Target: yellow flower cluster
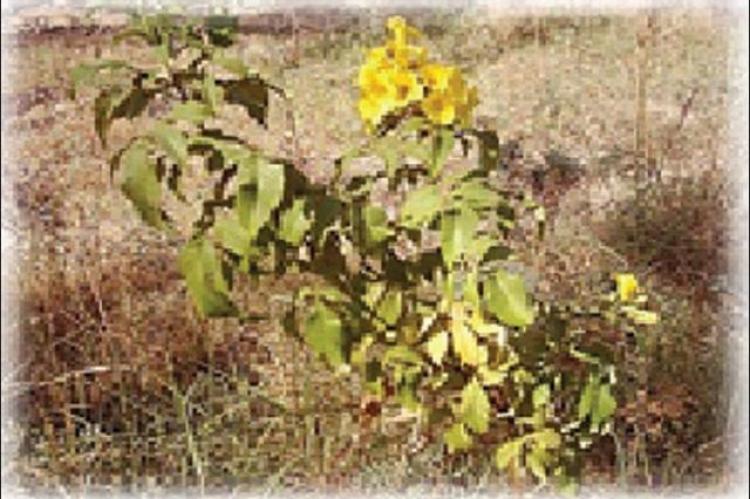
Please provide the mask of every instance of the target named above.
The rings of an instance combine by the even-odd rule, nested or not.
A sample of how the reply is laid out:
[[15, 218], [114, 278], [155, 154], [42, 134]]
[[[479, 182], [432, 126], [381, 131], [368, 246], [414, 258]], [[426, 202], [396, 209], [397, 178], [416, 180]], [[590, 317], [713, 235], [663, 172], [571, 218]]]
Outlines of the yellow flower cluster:
[[387, 24], [389, 35], [386, 45], [371, 49], [359, 73], [358, 84], [360, 89], [359, 114], [370, 131], [377, 126], [386, 115], [415, 104], [427, 118], [435, 124], [444, 125], [455, 123], [468, 124], [472, 110], [477, 104], [476, 89], [467, 85], [458, 69], [454, 67], [428, 62], [426, 48], [410, 43], [422, 35], [418, 30], [408, 25], [403, 18], [396, 16], [388, 19]]

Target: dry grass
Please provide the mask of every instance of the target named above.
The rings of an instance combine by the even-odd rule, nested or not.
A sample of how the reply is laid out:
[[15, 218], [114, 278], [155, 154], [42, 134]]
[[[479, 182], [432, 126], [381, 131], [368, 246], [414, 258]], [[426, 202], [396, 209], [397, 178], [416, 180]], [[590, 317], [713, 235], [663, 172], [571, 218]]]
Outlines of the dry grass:
[[[362, 410], [356, 379], [336, 377], [273, 323], [250, 327], [231, 320], [207, 322], [196, 319], [175, 268], [177, 244], [145, 228], [107, 177], [106, 154], [96, 142], [90, 112], [93, 93], [72, 102], [64, 98], [68, 69], [96, 54], [140, 56], [134, 49], [108, 49], [106, 37], [73, 39], [62, 36], [10, 47], [12, 89], [3, 79], [3, 102], [16, 103], [8, 124], [9, 138], [17, 147], [17, 160], [2, 173], [13, 182], [20, 215], [17, 228], [23, 242], [18, 251], [20, 353], [17, 364], [3, 369], [2, 402], [18, 403], [18, 418], [8, 423], [21, 449], [12, 466], [19, 487], [102, 489], [109, 487], [220, 487], [236, 490], [394, 488], [412, 485], [492, 487], [502, 482], [480, 454], [448, 460], [439, 446], [391, 407], [376, 416]], [[723, 163], [726, 42], [721, 18], [667, 12], [658, 18], [651, 52], [645, 116], [650, 155], [665, 181], [653, 184], [633, 176], [643, 159], [634, 148], [636, 84], [634, 57], [638, 24], [634, 18], [552, 18], [478, 19], [467, 16], [419, 21], [430, 35], [431, 52], [466, 67], [482, 96], [478, 119], [497, 127], [504, 141], [518, 141], [520, 153], [511, 171], [546, 201], [555, 221], [544, 244], [526, 258], [538, 274], [540, 292], [575, 297], [590, 291], [596, 276], [628, 266], [649, 275], [662, 298], [666, 320], [642, 362], [651, 389], [645, 394], [624, 378], [620, 449], [603, 449], [604, 482], [677, 486], [721, 481], [726, 399], [721, 394], [724, 326], [718, 301], [692, 298], [726, 271], [715, 243], [723, 239]], [[378, 32], [360, 22], [358, 32], [301, 36], [298, 52], [288, 36], [244, 35], [239, 52], [287, 89], [294, 101], [298, 153], [310, 177], [324, 179], [332, 159], [361, 136], [353, 104], [357, 95], [351, 84], [364, 47]], [[281, 314], [284, 296], [301, 283], [302, 277], [282, 282], [268, 281], [247, 295], [247, 306]], [[285, 140], [242, 124], [238, 132], [273, 150], [284, 151]], [[551, 150], [573, 161], [579, 170], [574, 181], [557, 186], [555, 170], [568, 167], [548, 158]], [[116, 124], [112, 147], [127, 139], [137, 125]], [[272, 117], [272, 130], [287, 127], [283, 110]], [[545, 185], [533, 187], [533, 171], [545, 171]], [[638, 421], [635, 433], [625, 432], [632, 417]], [[710, 165], [711, 183], [698, 174]]]

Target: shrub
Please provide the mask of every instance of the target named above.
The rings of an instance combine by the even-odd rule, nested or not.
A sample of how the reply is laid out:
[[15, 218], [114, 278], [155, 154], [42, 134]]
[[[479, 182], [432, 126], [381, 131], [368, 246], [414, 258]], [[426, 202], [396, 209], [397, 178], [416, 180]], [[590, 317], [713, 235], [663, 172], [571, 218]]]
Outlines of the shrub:
[[[574, 303], [544, 303], [530, 297], [523, 278], [514, 272], [509, 234], [520, 216], [537, 208], [533, 202], [505, 188], [497, 174], [500, 149], [496, 132], [471, 126], [477, 95], [457, 68], [432, 61], [418, 41], [422, 34], [399, 17], [389, 18], [387, 43], [370, 51], [359, 73], [360, 111], [368, 134], [365, 142], [336, 160], [334, 181], [327, 185], [312, 184], [289, 159], [270, 156], [225, 130], [212, 127], [209, 120], [225, 105], [243, 105], [249, 118], [265, 125], [270, 92], [284, 93], [223, 51], [233, 41], [232, 22], [210, 18], [201, 24], [163, 16], [137, 19], [123, 35], [143, 38], [162, 61], [156, 68], [137, 68], [125, 61], [101, 61], [77, 69], [75, 82], [97, 81], [102, 88], [95, 102], [95, 125], [103, 143], [112, 120], [137, 117], [157, 94], [170, 103], [163, 117], [113, 155], [112, 167], [119, 170], [121, 188], [147, 223], [170, 232], [172, 224], [164, 206], [164, 185], [179, 199], [185, 199], [180, 187], [191, 157], [199, 157], [212, 182], [193, 227], [193, 234], [180, 250], [179, 263], [190, 296], [203, 317], [236, 317], [245, 322], [266, 319], [240, 310], [231, 296], [237, 278], [305, 271], [320, 276], [326, 285], [296, 289], [283, 322], [292, 337], [301, 340], [342, 377], [356, 371], [374, 398], [394, 400], [441, 435], [448, 454], [492, 446], [497, 467], [514, 474], [528, 470], [542, 483], [551, 479], [566, 487], [574, 485], [582, 456], [593, 441], [609, 433], [615, 408], [615, 351], [602, 333], [582, 329], [581, 317], [622, 330], [655, 323], [657, 315], [642, 308], [647, 299], [631, 275], [617, 277], [618, 291], [585, 308]], [[378, 167], [357, 169], [360, 158], [378, 158]], [[376, 202], [376, 191], [382, 185], [391, 204]], [[463, 154], [458, 168], [448, 168], [449, 157]], [[231, 77], [217, 77], [219, 68], [229, 72]]]

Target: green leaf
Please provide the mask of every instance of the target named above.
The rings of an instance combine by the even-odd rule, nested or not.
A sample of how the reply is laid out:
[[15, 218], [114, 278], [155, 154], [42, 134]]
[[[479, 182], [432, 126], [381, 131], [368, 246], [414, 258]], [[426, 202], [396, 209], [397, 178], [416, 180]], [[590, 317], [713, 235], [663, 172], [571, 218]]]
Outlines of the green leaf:
[[380, 303], [377, 310], [377, 315], [389, 326], [393, 326], [396, 324], [402, 313], [402, 293], [399, 291], [394, 291], [392, 290], [387, 292], [385, 296]]
[[401, 165], [402, 156], [401, 151], [401, 141], [396, 137], [390, 135], [386, 135], [375, 142], [372, 148], [375, 153], [385, 162], [387, 174], [388, 178], [394, 178], [396, 172]]
[[617, 406], [616, 401], [611, 392], [611, 386], [608, 384], [604, 384], [599, 387], [595, 410], [592, 410], [592, 428], [598, 428], [601, 423], [608, 421], [615, 411]]
[[317, 302], [313, 311], [307, 318], [304, 324], [303, 332], [305, 340], [316, 354], [323, 357], [334, 368], [339, 366], [345, 362], [343, 348], [343, 331], [341, 321], [337, 315], [322, 303]]
[[502, 322], [511, 326], [522, 327], [532, 324], [534, 320], [534, 312], [528, 302], [524, 283], [521, 276], [510, 274], [503, 270], [499, 270], [493, 279], [489, 279], [486, 284], [487, 296], [487, 308]]
[[232, 214], [217, 219], [214, 226], [217, 236], [223, 247], [237, 255], [244, 256], [248, 255], [252, 242], [249, 230], [240, 223], [236, 215]]
[[548, 458], [547, 452], [542, 447], [535, 447], [531, 452], [526, 455], [526, 464], [536, 478], [541, 481], [546, 481], [546, 470], [545, 463]]
[[170, 52], [169, 45], [165, 38], [160, 44], [154, 45], [152, 51], [156, 59], [161, 65], [168, 66], [170, 61]]
[[535, 408], [541, 407], [547, 404], [550, 398], [550, 389], [549, 385], [545, 383], [540, 385], [535, 388], [532, 394], [532, 403]]
[[213, 62], [222, 68], [241, 78], [248, 77], [249, 69], [243, 61], [237, 58], [222, 56], [217, 56], [213, 58]]
[[238, 81], [224, 82], [225, 88], [225, 99], [227, 103], [240, 105], [244, 107], [249, 117], [256, 120], [262, 125], [266, 124], [268, 104], [269, 102], [269, 88], [266, 82], [258, 77], [248, 77]]
[[497, 467], [501, 470], [506, 469], [513, 462], [517, 462], [520, 457], [524, 441], [523, 437], [521, 437], [504, 443], [496, 450], [495, 461]]
[[471, 257], [471, 259], [477, 262], [482, 262], [485, 256], [491, 248], [496, 245], [496, 240], [490, 236], [480, 235], [470, 240], [469, 244], [467, 245], [466, 252], [467, 256]]
[[151, 130], [151, 135], [164, 152], [176, 163], [181, 167], [185, 168], [188, 158], [188, 143], [185, 137], [181, 131], [163, 122], [157, 122]]
[[95, 129], [102, 145], [105, 147], [107, 146], [107, 135], [112, 122], [112, 117], [111, 113], [118, 95], [123, 91], [117, 89], [106, 89], [101, 91], [94, 101], [95, 125]]
[[452, 342], [453, 350], [456, 354], [462, 363], [472, 366], [477, 366], [480, 362], [480, 347], [476, 336], [472, 330], [467, 326], [465, 322], [454, 317], [452, 321], [451, 328]]
[[402, 225], [408, 228], [417, 228], [423, 224], [429, 222], [435, 217], [442, 207], [443, 200], [437, 185], [428, 185], [410, 192], [407, 196], [401, 208], [400, 215], [400, 221]]
[[452, 453], [468, 449], [472, 444], [472, 438], [466, 431], [464, 425], [461, 423], [455, 423], [450, 429], [443, 434], [443, 442], [447, 445], [449, 453]]
[[598, 382], [595, 377], [591, 376], [587, 384], [581, 394], [578, 406], [578, 420], [584, 420], [592, 411], [594, 395], [598, 389]]
[[129, 92], [116, 101], [112, 113], [111, 120], [122, 118], [133, 119], [141, 114], [145, 110], [152, 95], [152, 93], [141, 88], [132, 87]]
[[293, 205], [283, 214], [280, 222], [279, 237], [286, 242], [292, 245], [299, 245], [312, 224], [312, 220], [307, 217], [304, 211], [305, 203], [304, 199], [295, 199]]
[[203, 100], [211, 113], [217, 113], [220, 102], [223, 98], [223, 91], [216, 83], [215, 79], [210, 74], [206, 73], [203, 80], [202, 87], [202, 94]]
[[181, 121], [186, 121], [192, 123], [201, 123], [212, 116], [211, 108], [208, 105], [201, 102], [191, 100], [191, 101], [178, 103], [173, 106], [168, 116], [168, 120]]
[[431, 337], [426, 346], [428, 354], [435, 365], [441, 365], [444, 356], [448, 349], [449, 339], [449, 335], [447, 331], [441, 331]]
[[484, 433], [488, 430], [490, 411], [490, 404], [486, 393], [475, 377], [470, 383], [466, 385], [462, 391], [461, 407], [460, 408], [462, 421], [473, 431], [477, 433]]
[[367, 245], [376, 245], [387, 239], [393, 232], [388, 223], [386, 211], [381, 207], [373, 205], [367, 205], [364, 210], [364, 218], [367, 241]]
[[454, 147], [455, 139], [453, 131], [447, 128], [440, 128], [435, 134], [433, 138], [432, 151], [431, 171], [430, 172], [433, 177], [439, 175], [448, 156]]
[[70, 74], [71, 80], [71, 94], [74, 99], [81, 86], [90, 84], [95, 82], [101, 71], [125, 69], [131, 70], [131, 66], [123, 60], [102, 60], [94, 63], [84, 63], [79, 65], [72, 69]]
[[396, 399], [403, 408], [414, 413], [419, 412], [420, 405], [416, 393], [415, 387], [410, 384], [404, 384], [399, 387], [396, 395]]
[[366, 285], [366, 292], [362, 298], [365, 303], [372, 309], [374, 309], [376, 304], [378, 303], [386, 289], [385, 283], [381, 282], [368, 282]]
[[253, 184], [241, 185], [238, 194], [236, 207], [239, 217], [240, 223], [249, 228], [252, 240], [256, 238], [259, 231], [270, 219], [273, 211], [282, 202], [284, 190], [284, 170], [283, 165], [258, 161], [248, 166], [253, 169], [255, 178], [248, 174], [242, 175], [242, 169], [238, 175], [238, 181], [247, 180], [254, 180]]
[[475, 235], [479, 219], [477, 213], [470, 209], [463, 209], [457, 213], [444, 213], [441, 223], [441, 251], [444, 262], [448, 268], [470, 249], [475, 240]]
[[236, 315], [237, 310], [227, 295], [229, 290], [229, 285], [225, 276], [221, 261], [219, 256], [210, 242], [202, 237], [191, 241], [182, 248], [179, 258], [179, 267], [186, 280], [188, 291], [199, 312], [202, 317], [218, 317]]
[[122, 191], [134, 205], [144, 220], [149, 224], [160, 228], [163, 224], [161, 209], [161, 186], [158, 179], [155, 166], [149, 157], [148, 150], [144, 143], [136, 142], [123, 152], [120, 162], [122, 166], [124, 178], [122, 185]]
[[463, 183], [453, 192], [453, 198], [460, 204], [467, 206], [476, 210], [493, 209], [499, 205], [502, 199], [500, 195], [486, 186], [484, 180], [480, 179], [472, 179]]
[[547, 428], [543, 430], [536, 432], [532, 436], [536, 444], [540, 447], [544, 449], [556, 449], [560, 447], [561, 443], [561, 438], [559, 433], [555, 430], [551, 428]]
[[383, 364], [395, 365], [400, 364], [405, 365], [420, 366], [423, 362], [422, 357], [415, 351], [406, 345], [399, 344], [392, 347], [388, 348], [383, 356]]

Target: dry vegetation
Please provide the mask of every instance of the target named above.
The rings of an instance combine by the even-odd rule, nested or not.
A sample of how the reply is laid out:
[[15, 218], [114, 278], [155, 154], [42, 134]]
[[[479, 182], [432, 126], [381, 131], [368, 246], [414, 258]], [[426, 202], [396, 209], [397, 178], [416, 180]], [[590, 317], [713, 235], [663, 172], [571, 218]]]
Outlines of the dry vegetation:
[[[4, 40], [10, 60], [2, 88], [6, 141], [14, 150], [13, 161], [3, 161], [3, 176], [10, 185], [18, 214], [12, 227], [19, 237], [11, 294], [21, 307], [10, 327], [16, 331], [20, 353], [14, 365], [3, 366], [2, 403], [17, 404], [17, 414], [3, 428], [19, 452], [2, 472], [5, 484], [25, 489], [199, 486], [241, 490], [387, 488], [416, 485], [489, 487], [503, 482], [481, 453], [448, 460], [436, 439], [390, 408], [377, 411], [360, 399], [356, 381], [334, 377], [300, 345], [273, 326], [240, 326], [233, 320], [206, 322], [196, 319], [176, 269], [176, 243], [146, 228], [108, 177], [107, 154], [96, 141], [91, 114], [92, 92], [70, 101], [66, 96], [69, 69], [97, 54], [139, 58], [136, 45], [110, 49], [107, 33], [61, 33], [52, 36], [24, 35]], [[725, 336], [723, 276], [727, 270], [725, 165], [727, 20], [717, 13], [664, 13], [647, 26], [641, 17], [501, 18], [471, 16], [415, 16], [429, 36], [432, 50], [466, 68], [481, 97], [478, 119], [497, 127], [508, 147], [507, 173], [544, 201], [553, 220], [544, 244], [525, 255], [539, 292], [562, 296], [586, 294], [597, 274], [630, 268], [647, 277], [660, 299], [664, 321], [639, 358], [622, 367], [618, 440], [592, 454], [587, 481], [631, 487], [721, 485], [726, 479], [724, 426], [731, 401], [723, 389]], [[379, 20], [362, 17], [349, 28], [302, 34], [243, 33], [240, 54], [292, 94], [297, 124], [295, 150], [312, 178], [325, 179], [332, 158], [361, 135], [354, 108], [356, 92], [352, 84], [363, 46], [378, 36]], [[248, 306], [277, 313], [295, 282], [265, 282], [247, 296]], [[290, 148], [287, 137], [264, 133], [237, 117], [245, 134], [273, 149]], [[112, 149], [127, 139], [136, 123], [114, 125]], [[272, 117], [271, 130], [288, 128], [283, 108]], [[638, 80], [643, 86], [646, 114], [639, 113]], [[650, 46], [647, 56], [637, 50], [639, 36]], [[637, 133], [647, 138], [636, 147]]]

